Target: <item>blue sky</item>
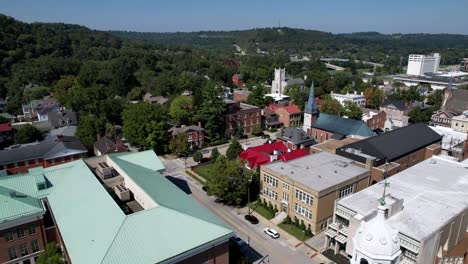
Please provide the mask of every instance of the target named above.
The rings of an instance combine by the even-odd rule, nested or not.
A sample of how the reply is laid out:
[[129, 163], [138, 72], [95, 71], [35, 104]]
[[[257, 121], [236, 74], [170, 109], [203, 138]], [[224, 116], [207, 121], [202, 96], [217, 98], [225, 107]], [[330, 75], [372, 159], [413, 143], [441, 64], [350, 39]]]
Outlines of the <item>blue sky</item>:
[[468, 34], [468, 25], [466, 21], [468, 6], [468, 0], [449, 0], [443, 1], [423, 0], [359, 0], [285, 0], [239, 0], [235, 1], [207, 0], [103, 0], [0, 0], [0, 12], [26, 22], [61, 22], [78, 24], [101, 30], [124, 30], [154, 32], [192, 31], [207, 30], [230, 30], [277, 26], [280, 22], [282, 26], [310, 29], [314, 29], [336, 33], [366, 31], [376, 31], [384, 33], [453, 33]]

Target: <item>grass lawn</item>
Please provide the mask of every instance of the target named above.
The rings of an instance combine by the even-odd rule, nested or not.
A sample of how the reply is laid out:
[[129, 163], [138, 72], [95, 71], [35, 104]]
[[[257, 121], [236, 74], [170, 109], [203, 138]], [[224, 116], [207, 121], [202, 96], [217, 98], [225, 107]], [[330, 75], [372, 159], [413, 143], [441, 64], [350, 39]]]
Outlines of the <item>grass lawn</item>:
[[251, 203], [250, 207], [251, 209], [255, 209], [254, 211], [261, 215], [267, 219], [269, 220], [273, 218], [274, 216], [274, 212], [266, 208], [259, 204], [257, 207], [257, 202], [253, 203]]
[[284, 230], [298, 239], [302, 241], [304, 241], [312, 237], [313, 236], [306, 236], [304, 231], [303, 231], [299, 228], [293, 224], [286, 224], [282, 223], [278, 225], [280, 228]]
[[202, 177], [207, 180], [213, 176], [216, 172], [215, 167], [215, 165], [213, 161], [212, 163], [210, 163], [198, 166], [194, 168], [195, 172]]
[[349, 264], [350, 262], [350, 260], [346, 257], [340, 254], [337, 254], [335, 255], [333, 250], [331, 249], [326, 249], [322, 254], [331, 260], [337, 263], [338, 264]]

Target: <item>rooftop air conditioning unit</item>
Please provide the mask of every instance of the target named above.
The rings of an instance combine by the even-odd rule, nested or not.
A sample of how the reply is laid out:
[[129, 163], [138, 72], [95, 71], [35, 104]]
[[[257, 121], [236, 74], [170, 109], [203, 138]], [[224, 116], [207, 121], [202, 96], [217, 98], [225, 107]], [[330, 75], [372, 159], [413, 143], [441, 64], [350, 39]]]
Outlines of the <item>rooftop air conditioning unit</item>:
[[124, 201], [129, 201], [131, 199], [130, 195], [130, 191], [124, 186], [120, 184], [115, 186], [114, 185], [114, 190], [116, 195], [118, 196], [120, 200], [126, 202]]
[[102, 177], [104, 179], [113, 177], [112, 176], [112, 167], [111, 167], [105, 162], [102, 162], [98, 163], [98, 171]]

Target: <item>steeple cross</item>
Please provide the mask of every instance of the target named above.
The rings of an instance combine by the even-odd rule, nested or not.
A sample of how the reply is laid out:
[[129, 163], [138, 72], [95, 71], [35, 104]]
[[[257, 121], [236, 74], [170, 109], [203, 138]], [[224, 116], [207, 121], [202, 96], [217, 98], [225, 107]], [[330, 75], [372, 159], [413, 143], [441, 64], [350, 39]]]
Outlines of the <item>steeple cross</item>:
[[378, 200], [382, 206], [386, 204], [385, 199], [386, 193], [386, 189], [389, 185], [390, 187], [390, 183], [387, 182], [385, 178], [382, 184], [383, 184], [384, 190], [383, 188], [383, 193], [382, 197], [378, 199]]

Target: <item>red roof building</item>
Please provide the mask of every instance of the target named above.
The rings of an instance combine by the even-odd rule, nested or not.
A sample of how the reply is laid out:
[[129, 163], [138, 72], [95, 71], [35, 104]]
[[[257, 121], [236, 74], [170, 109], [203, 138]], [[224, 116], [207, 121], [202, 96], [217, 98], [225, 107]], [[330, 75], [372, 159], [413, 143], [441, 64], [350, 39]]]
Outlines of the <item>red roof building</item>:
[[0, 125], [0, 145], [4, 146], [13, 142], [14, 133], [13, 132], [12, 126], [8, 123], [3, 123], [1, 124]]
[[300, 149], [289, 151], [288, 149], [282, 142], [278, 141], [271, 144], [266, 144], [248, 149], [242, 152], [239, 157], [243, 160], [247, 162], [250, 169], [260, 168], [261, 165], [267, 164], [271, 162], [279, 160], [284, 162], [291, 160], [304, 156], [308, 154], [305, 149]]
[[299, 108], [298, 106], [292, 103], [287, 104], [289, 105], [285, 105], [271, 104], [267, 107], [275, 112], [279, 117], [279, 121], [283, 123], [286, 127], [294, 126], [298, 126], [302, 124], [303, 117], [303, 113]]

